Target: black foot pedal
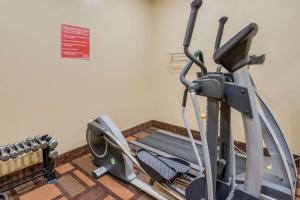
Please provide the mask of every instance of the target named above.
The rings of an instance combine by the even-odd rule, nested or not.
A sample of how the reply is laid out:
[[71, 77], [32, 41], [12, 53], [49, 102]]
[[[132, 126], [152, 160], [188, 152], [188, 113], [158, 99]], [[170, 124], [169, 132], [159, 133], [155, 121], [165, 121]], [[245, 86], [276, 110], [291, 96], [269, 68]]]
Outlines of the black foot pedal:
[[183, 160], [175, 158], [171, 158], [160, 156], [157, 157], [162, 160], [164, 162], [171, 167], [175, 169], [176, 172], [182, 174], [186, 174], [190, 169], [190, 164], [187, 162]]
[[155, 155], [143, 149], [141, 149], [137, 151], [136, 156], [138, 161], [142, 167], [152, 178], [153, 179], [158, 182], [164, 182], [171, 181], [176, 175], [177, 174], [175, 170], [169, 166]]

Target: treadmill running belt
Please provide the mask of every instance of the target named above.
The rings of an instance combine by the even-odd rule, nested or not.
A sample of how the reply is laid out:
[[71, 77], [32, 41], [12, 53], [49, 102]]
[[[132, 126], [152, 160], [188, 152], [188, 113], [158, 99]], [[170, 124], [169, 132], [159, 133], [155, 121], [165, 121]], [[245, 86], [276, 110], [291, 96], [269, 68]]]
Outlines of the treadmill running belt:
[[[186, 140], [162, 132], [157, 131], [141, 139], [137, 139], [136, 142], [153, 148], [166, 153], [173, 156], [187, 161], [193, 163], [197, 165], [197, 161], [191, 143], [186, 136]], [[291, 192], [288, 186], [276, 175], [276, 171], [271, 167], [271, 170], [267, 168], [272, 165], [272, 161], [269, 157], [265, 157], [265, 171], [262, 189], [262, 193], [275, 199], [291, 199]], [[246, 163], [246, 158], [236, 155], [236, 178], [238, 183], [242, 183], [245, 179]], [[204, 165], [202, 145], [197, 143], [197, 148], [199, 152], [202, 162]]]
[[[138, 139], [137, 142], [138, 142], [156, 149], [174, 156], [175, 157], [186, 160], [187, 161], [192, 163], [197, 164], [197, 160], [194, 151], [190, 142], [190, 141], [185, 140], [166, 134], [157, 131], [141, 139]], [[236, 170], [237, 175], [245, 172], [246, 166], [245, 167], [245, 162], [243, 158], [237, 156], [236, 165], [237, 165]], [[201, 159], [203, 164], [204, 164], [204, 160], [202, 145], [200, 144], [196, 144]]]
[[[167, 153], [176, 157], [181, 158], [190, 162], [197, 164], [197, 160], [194, 151], [190, 142], [179, 138], [173, 137], [169, 135], [156, 131], [148, 136], [141, 139], [136, 140], [141, 143], [159, 150]], [[202, 145], [196, 144], [201, 160], [204, 156], [203, 155]]]

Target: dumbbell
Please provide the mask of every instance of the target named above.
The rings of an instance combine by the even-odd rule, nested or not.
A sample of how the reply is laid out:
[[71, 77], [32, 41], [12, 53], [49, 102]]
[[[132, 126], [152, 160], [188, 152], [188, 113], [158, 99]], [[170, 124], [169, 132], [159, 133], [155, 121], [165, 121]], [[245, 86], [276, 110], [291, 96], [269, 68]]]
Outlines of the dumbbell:
[[9, 155], [6, 151], [6, 149], [2, 146], [0, 146], [0, 160], [5, 162], [5, 161], [9, 160]]
[[25, 154], [26, 153], [30, 152], [31, 148], [23, 141], [21, 142], [19, 142], [19, 146], [21, 146], [24, 150]]
[[30, 137], [25, 140], [25, 141], [28, 146], [29, 144], [29, 146], [32, 151], [36, 151], [39, 150], [40, 147], [38, 143], [36, 143], [32, 137]]
[[57, 150], [53, 150], [49, 152], [48, 156], [53, 159], [57, 157], [58, 155], [58, 151]]
[[51, 149], [55, 149], [58, 145], [58, 144], [57, 140], [56, 140], [52, 138], [51, 138], [49, 142], [48, 141], [49, 146]]
[[39, 144], [39, 146], [43, 149], [47, 148], [48, 144], [48, 142], [42, 139], [42, 136], [37, 136], [33, 139]]
[[14, 146], [19, 155], [21, 155], [25, 152], [23, 148], [21, 147], [19, 143], [16, 143], [12, 146]]
[[6, 146], [6, 151], [7, 149], [10, 158], [14, 159], [18, 156], [18, 152], [15, 150], [13, 145], [10, 144]]
[[58, 145], [58, 144], [57, 140], [54, 139], [48, 135], [45, 135], [41, 138], [48, 142], [48, 147], [49, 145], [50, 149], [55, 149]]

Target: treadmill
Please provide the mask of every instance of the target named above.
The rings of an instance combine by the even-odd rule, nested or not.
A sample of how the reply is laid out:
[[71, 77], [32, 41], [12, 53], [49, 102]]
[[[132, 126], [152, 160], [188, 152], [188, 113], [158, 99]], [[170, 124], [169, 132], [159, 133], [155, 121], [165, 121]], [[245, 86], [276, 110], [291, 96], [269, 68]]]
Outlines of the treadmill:
[[[196, 176], [199, 174], [199, 167], [197, 164], [197, 160], [195, 155], [189, 138], [188, 137], [160, 129], [159, 129], [148, 135], [134, 141], [130, 141], [129, 144], [130, 148], [134, 151], [141, 149], [145, 149], [155, 154], [160, 155], [166, 157], [173, 157], [178, 158], [184, 160], [190, 164], [191, 168], [189, 174]], [[290, 199], [291, 193], [289, 185], [283, 183], [277, 175], [272, 165], [272, 161], [270, 157], [265, 156], [264, 166], [264, 179], [262, 185], [261, 193], [265, 195], [274, 199], [281, 199], [283, 200]], [[236, 153], [236, 183], [243, 183], [245, 178], [246, 166], [246, 156], [240, 153]], [[195, 140], [197, 148], [201, 158], [203, 165], [205, 165], [203, 157], [204, 157], [203, 152], [201, 141]]]

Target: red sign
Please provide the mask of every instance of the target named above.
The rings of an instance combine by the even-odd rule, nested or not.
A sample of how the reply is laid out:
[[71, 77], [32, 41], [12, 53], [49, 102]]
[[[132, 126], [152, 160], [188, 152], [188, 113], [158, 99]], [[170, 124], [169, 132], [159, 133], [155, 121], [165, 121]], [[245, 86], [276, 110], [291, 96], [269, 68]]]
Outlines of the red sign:
[[64, 58], [70, 58], [85, 59], [89, 59], [90, 55], [90, 30], [87, 28], [62, 24], [61, 27], [61, 57]]

